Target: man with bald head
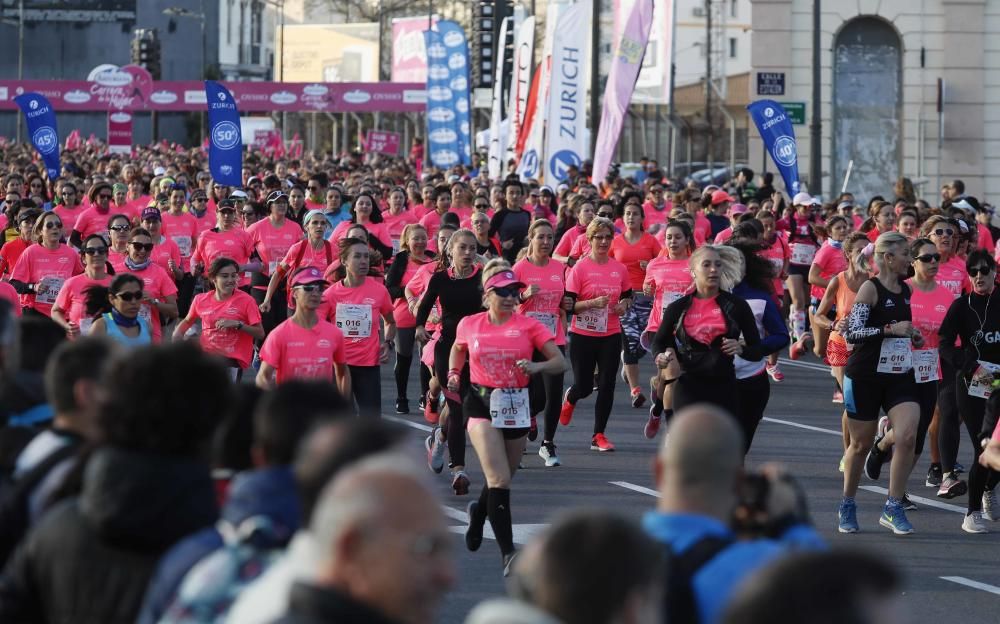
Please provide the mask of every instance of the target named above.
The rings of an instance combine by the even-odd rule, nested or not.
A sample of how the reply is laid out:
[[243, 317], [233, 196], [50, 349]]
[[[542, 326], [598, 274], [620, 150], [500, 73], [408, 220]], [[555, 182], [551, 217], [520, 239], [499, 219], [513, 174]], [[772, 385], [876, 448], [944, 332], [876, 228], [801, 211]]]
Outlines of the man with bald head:
[[307, 624], [331, 622], [342, 624], [432, 624], [443, 594], [455, 583], [455, 573], [451, 548], [453, 542], [436, 496], [417, 475], [423, 473], [405, 457], [394, 453], [384, 453], [372, 457], [346, 469], [325, 488], [313, 513], [311, 528], [319, 561], [311, 580], [297, 582], [292, 587], [287, 615], [277, 621], [282, 624]]
[[[666, 546], [671, 579], [667, 586], [668, 621], [713, 624], [718, 621], [729, 598], [742, 580], [755, 570], [791, 550], [825, 548], [821, 538], [809, 525], [804, 498], [795, 484], [775, 467], [766, 467], [764, 475], [749, 479], [743, 470], [743, 438], [735, 418], [720, 408], [705, 403], [684, 408], [674, 416], [655, 463], [654, 476], [660, 498], [656, 510], [646, 514], [642, 525], [652, 537]], [[733, 519], [738, 507], [744, 509], [742, 517], [751, 518], [761, 538], [737, 541]]]

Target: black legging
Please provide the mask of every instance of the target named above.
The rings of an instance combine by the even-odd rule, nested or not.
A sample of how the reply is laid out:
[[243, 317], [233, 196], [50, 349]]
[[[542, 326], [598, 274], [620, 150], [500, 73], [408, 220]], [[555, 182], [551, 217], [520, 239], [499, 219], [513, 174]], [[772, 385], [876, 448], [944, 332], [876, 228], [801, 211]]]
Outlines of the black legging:
[[770, 392], [770, 385], [768, 375], [762, 370], [759, 374], [746, 378], [737, 380], [738, 406], [735, 415], [744, 437], [744, 455], [749, 452], [752, 442], [769, 400]]
[[360, 366], [348, 365], [351, 375], [351, 389], [352, 395], [357, 405], [359, 416], [363, 418], [381, 418], [381, 389], [380, 366]]
[[[261, 313], [263, 327], [266, 335], [268, 334], [288, 317], [286, 286], [284, 281], [279, 281], [273, 296], [270, 310], [266, 313]], [[270, 277], [254, 273], [252, 280], [253, 286], [263, 286], [265, 289], [252, 288], [250, 293], [259, 306], [264, 300], [266, 293], [266, 288], [269, 282]]]
[[957, 458], [960, 444], [961, 432], [961, 425], [957, 401], [956, 379], [957, 375], [955, 369], [942, 358], [942, 378], [938, 385], [938, 408], [939, 414], [938, 443], [943, 473], [947, 474], [953, 471]]
[[[448, 414], [444, 432], [447, 441], [450, 460], [449, 467], [465, 466], [465, 452], [466, 448], [465, 425], [462, 404], [461, 400], [469, 390], [470, 382], [470, 373], [467, 361], [461, 372], [460, 379], [459, 402], [446, 397], [448, 409]], [[454, 339], [449, 339], [442, 337], [435, 345], [434, 361], [435, 375], [442, 386], [446, 387], [448, 375], [450, 354]]]
[[179, 318], [183, 319], [187, 317], [193, 299], [196, 280], [194, 276], [190, 273], [184, 273], [183, 277], [177, 284], [178, 290], [177, 299]]
[[593, 391], [593, 383], [595, 368], [598, 372], [597, 384], [598, 388], [595, 409], [594, 434], [604, 433], [612, 410], [621, 348], [621, 339], [618, 333], [600, 337], [571, 333], [570, 346], [570, 358], [574, 376], [574, 382], [567, 394], [568, 401], [575, 405], [579, 400], [588, 397]]
[[993, 489], [1000, 480], [1000, 473], [984, 467], [979, 464], [979, 458], [981, 453], [980, 436], [985, 415], [986, 403], [985, 399], [969, 396], [964, 376], [959, 373], [955, 384], [958, 407], [961, 413], [975, 453], [968, 474], [968, 513], [982, 510], [982, 495], [986, 489]]
[[917, 398], [920, 410], [920, 414], [919, 419], [915, 442], [915, 455], [921, 455], [924, 448], [927, 434], [939, 396], [938, 386], [938, 382], [925, 382], [916, 385], [917, 393]]
[[397, 399], [407, 399], [407, 392], [409, 375], [414, 355], [415, 327], [410, 327], [406, 328], [397, 328], [397, 332], [395, 342], [396, 359], [394, 369], [394, 375], [397, 392]]
[[674, 385], [673, 398], [673, 411], [677, 412], [687, 406], [699, 403], [709, 403], [725, 409], [731, 414], [738, 415], [737, 402], [738, 391], [735, 376], [729, 377], [707, 377], [693, 374], [683, 373]]
[[[532, 416], [536, 416], [544, 411], [544, 424], [543, 441], [552, 442], [557, 429], [564, 382], [564, 372], [556, 374], [543, 373], [531, 376], [529, 384], [529, 398]], [[536, 350], [533, 355], [533, 361], [537, 362], [546, 361], [544, 355]], [[559, 346], [560, 351], [565, 355], [565, 346]]]

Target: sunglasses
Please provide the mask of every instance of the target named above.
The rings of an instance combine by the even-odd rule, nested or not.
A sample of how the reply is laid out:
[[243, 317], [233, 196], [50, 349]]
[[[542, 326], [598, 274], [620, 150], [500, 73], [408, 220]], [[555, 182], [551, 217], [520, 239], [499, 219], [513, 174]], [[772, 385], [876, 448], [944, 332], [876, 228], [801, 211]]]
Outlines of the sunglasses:
[[124, 292], [114, 295], [121, 300], [125, 302], [134, 302], [142, 301], [143, 297], [143, 291], [139, 291], [137, 292]]
[[106, 255], [108, 251], [108, 247], [86, 247], [82, 250], [85, 255]]
[[311, 283], [313, 284], [308, 284], [296, 286], [296, 287], [307, 293], [320, 292], [324, 291], [324, 285], [316, 283]]
[[206, 202], [208, 198], [202, 197], [192, 197], [190, 201], [193, 202]]
[[477, 209], [489, 209], [489, 204], [479, 203], [473, 206]]
[[110, 201], [111, 200], [113, 196], [109, 194], [99, 194], [98, 197], [101, 200], [106, 200]]
[[45, 229], [59, 229], [63, 227], [62, 223], [58, 221], [49, 221], [44, 224]]
[[118, 225], [112, 225], [109, 229], [113, 231], [122, 232], [126, 232], [130, 230], [130, 225], [122, 224]]
[[253, 211], [242, 211], [241, 214], [244, 217], [251, 217], [256, 216], [256, 213]]
[[154, 247], [154, 243], [145, 244], [137, 242], [130, 242], [129, 245], [131, 245], [134, 249], [138, 250], [142, 250], [147, 252], [151, 252]]
[[943, 235], [951, 236], [956, 232], [951, 228], [941, 228], [933, 230], [933, 234], [940, 236], [945, 236]]
[[613, 213], [605, 212], [599, 212], [597, 216], [600, 217], [609, 219], [613, 217]]
[[492, 293], [493, 292], [502, 298], [513, 297], [519, 296], [520, 292], [518, 288], [511, 286], [507, 286], [505, 287], [497, 287], [492, 289]]
[[994, 269], [983, 266], [979, 267], [975, 267], [968, 269], [968, 275], [973, 278], [974, 278], [980, 275], [987, 276], [992, 273]]
[[941, 254], [937, 253], [931, 253], [918, 256], [914, 259], [924, 263], [937, 262], [941, 260]]

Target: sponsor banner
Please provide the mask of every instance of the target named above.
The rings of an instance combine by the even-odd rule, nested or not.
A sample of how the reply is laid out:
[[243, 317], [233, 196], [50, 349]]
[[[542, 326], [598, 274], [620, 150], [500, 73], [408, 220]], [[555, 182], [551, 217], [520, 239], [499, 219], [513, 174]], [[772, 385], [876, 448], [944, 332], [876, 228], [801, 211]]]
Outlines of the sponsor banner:
[[797, 160], [797, 146], [792, 121], [781, 104], [772, 100], [764, 99], [752, 103], [747, 108], [764, 142], [766, 148], [772, 159], [779, 170], [789, 194], [793, 195], [799, 192], [800, 188]]
[[32, 143], [44, 161], [50, 180], [56, 180], [60, 175], [60, 142], [57, 128], [56, 115], [52, 105], [46, 97], [38, 93], [30, 92], [16, 96], [15, 101], [16, 105], [24, 113], [28, 134]]
[[448, 168], [460, 163], [458, 127], [454, 93], [450, 87], [451, 73], [448, 66], [448, 51], [438, 31], [426, 30], [424, 34], [428, 60], [427, 97], [426, 105], [427, 119], [427, 153], [433, 166]]
[[457, 129], [459, 137], [459, 155], [461, 164], [468, 166], [472, 164], [471, 153], [471, 144], [470, 107], [471, 99], [469, 70], [470, 66], [470, 59], [466, 36], [461, 26], [450, 19], [437, 22], [437, 28], [447, 52], [447, 64], [449, 71], [448, 85], [453, 94]]
[[425, 16], [415, 17], [396, 18], [392, 20], [392, 53], [391, 82], [403, 82], [422, 83], [426, 82], [427, 70], [427, 60], [423, 32], [435, 21], [429, 22]]
[[366, 152], [373, 152], [395, 156], [399, 154], [400, 140], [400, 136], [398, 133], [378, 130], [368, 130], [364, 142], [364, 148]]
[[243, 146], [239, 113], [232, 94], [218, 82], [207, 80], [204, 84], [207, 102], [209, 129], [209, 169], [215, 182], [239, 188], [242, 184], [242, 158]]
[[553, 41], [550, 71], [551, 79], [548, 102], [548, 121], [545, 152], [546, 156], [544, 174], [546, 183], [553, 185], [566, 180], [568, 167], [573, 166], [579, 170], [589, 151], [586, 114], [590, 37], [580, 37], [580, 32], [590, 33], [592, 14], [592, 0], [580, 0], [574, 4], [567, 7], [559, 14]]
[[535, 16], [530, 16], [523, 21], [517, 30], [513, 61], [513, 73], [509, 97], [508, 114], [510, 121], [510, 130], [508, 134], [505, 149], [505, 162], [515, 156], [515, 147], [525, 119], [533, 64], [533, 53], [535, 34]]
[[302, 82], [341, 82], [378, 81], [379, 47], [379, 23], [353, 23], [349, 24], [314, 24], [286, 25], [275, 30], [277, 44], [275, 48], [275, 77], [283, 81]]
[[[151, 75], [146, 69], [136, 65], [128, 65], [121, 67], [110, 64], [96, 66], [89, 74], [87, 80], [93, 84], [88, 94], [98, 102], [106, 106], [108, 110], [130, 110], [143, 108], [151, 96], [153, 81]], [[81, 94], [69, 94], [70, 98], [81, 98]]]
[[538, 85], [535, 104], [532, 111], [527, 137], [524, 142], [524, 148], [518, 164], [517, 173], [523, 181], [541, 178], [544, 160], [544, 132], [548, 109], [546, 105], [550, 88], [551, 68], [551, 59], [556, 22], [563, 5], [558, 2], [550, 2], [547, 7], [546, 30], [540, 64], [537, 75]]
[[[490, 134], [487, 163], [488, 167], [488, 175], [490, 179], [497, 180], [505, 170], [503, 159], [505, 139], [502, 135], [503, 108], [502, 87], [502, 72], [505, 62], [506, 51], [504, 46], [498, 46], [493, 89], [490, 128]], [[499, 41], [506, 41], [508, 30], [512, 19], [508, 17], [501, 22]]]
[[132, 150], [133, 140], [133, 117], [131, 113], [124, 111], [117, 111], [108, 113], [108, 145], [110, 153], [130, 154]]
[[[651, 29], [646, 46], [646, 50], [631, 100], [632, 104], [669, 104], [670, 96], [670, 78], [672, 63], [673, 45], [672, 38], [675, 0], [658, 0], [654, 3]], [[614, 11], [614, 25], [612, 42], [619, 41], [627, 19], [634, 7], [636, 0], [615, 0]]]
[[[425, 85], [413, 83], [330, 83], [224, 82], [225, 86], [233, 95], [240, 110], [244, 112], [420, 112], [426, 109]], [[28, 92], [36, 92], [46, 97], [59, 112], [111, 111], [120, 109], [121, 98], [110, 95], [100, 83], [89, 81], [37, 80], [0, 80], [0, 110], [17, 110], [13, 97]], [[199, 81], [150, 81], [147, 95], [133, 97], [126, 109], [136, 111], [188, 112], [205, 110], [206, 102], [204, 87]]]

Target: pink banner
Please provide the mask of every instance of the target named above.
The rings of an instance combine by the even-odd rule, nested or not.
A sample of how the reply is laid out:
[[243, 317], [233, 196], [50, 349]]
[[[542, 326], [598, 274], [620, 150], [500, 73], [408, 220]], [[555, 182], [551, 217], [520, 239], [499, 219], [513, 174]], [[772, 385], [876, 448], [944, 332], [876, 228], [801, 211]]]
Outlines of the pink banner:
[[391, 78], [392, 82], [401, 83], [426, 83], [427, 61], [423, 32], [429, 28], [429, 22], [426, 16], [394, 19], [392, 23], [392, 55]]
[[648, 40], [653, 18], [653, 0], [636, 0], [625, 26], [622, 36], [616, 47], [605, 89], [602, 112], [597, 137], [593, 162], [592, 183], [597, 184], [603, 183], [615, 151], [623, 124], [625, 114], [630, 103]]
[[395, 156], [399, 154], [400, 140], [400, 136], [398, 133], [374, 130], [368, 130], [365, 142], [365, 150], [369, 152], [375, 152]]
[[[234, 94], [240, 112], [424, 112], [426, 108], [425, 85], [416, 83], [290, 83], [268, 82], [225, 82], [225, 86]], [[126, 108], [136, 111], [184, 112], [205, 110], [206, 100], [203, 81], [152, 81], [145, 90], [136, 86], [126, 100], [121, 90], [108, 91], [109, 86], [95, 81], [34, 80], [0, 80], [0, 110], [18, 110], [12, 98], [26, 91], [38, 92], [47, 97], [57, 112], [81, 112], [118, 110]]]
[[123, 111], [117, 111], [108, 113], [108, 144], [110, 152], [128, 154], [132, 152], [133, 138], [133, 117], [131, 113]]

